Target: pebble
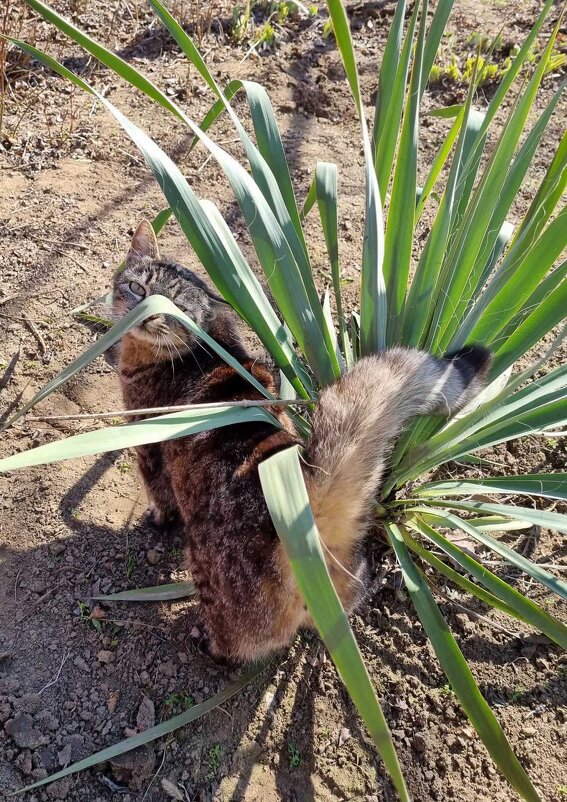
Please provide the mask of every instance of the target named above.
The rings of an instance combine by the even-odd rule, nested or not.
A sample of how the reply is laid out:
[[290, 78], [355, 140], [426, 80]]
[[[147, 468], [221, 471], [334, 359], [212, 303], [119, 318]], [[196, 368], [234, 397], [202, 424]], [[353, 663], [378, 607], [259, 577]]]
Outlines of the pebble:
[[102, 663], [107, 664], [111, 663], [114, 659], [114, 655], [111, 651], [105, 650], [100, 650], [97, 654], [97, 660]]
[[426, 751], [427, 747], [427, 741], [423, 733], [415, 733], [413, 737], [411, 742], [413, 747], [417, 752], [422, 753]]
[[110, 693], [107, 702], [107, 708], [109, 713], [113, 714], [115, 711], [118, 703], [119, 697], [119, 693], [114, 691]]
[[65, 544], [61, 542], [57, 542], [49, 544], [49, 552], [54, 556], [58, 556], [62, 554], [65, 550]]
[[155, 725], [156, 716], [155, 715], [155, 707], [153, 702], [148, 696], [143, 696], [142, 701], [138, 709], [136, 720], [136, 725], [139, 732], [142, 732], [149, 729]]
[[82, 670], [87, 672], [91, 670], [89, 666], [86, 662], [81, 656], [77, 656], [74, 660], [73, 663], [76, 667]]
[[350, 730], [348, 728], [344, 727], [343, 727], [340, 732], [338, 741], [338, 745], [339, 747], [343, 745], [351, 736]]
[[154, 549], [149, 549], [146, 553], [146, 560], [151, 566], [155, 565], [160, 562], [161, 557], [161, 553]]
[[4, 726], [5, 730], [19, 747], [24, 748], [35, 749], [44, 743], [46, 740], [40, 731], [34, 728], [32, 715], [25, 713], [19, 713], [13, 719], [9, 719]]

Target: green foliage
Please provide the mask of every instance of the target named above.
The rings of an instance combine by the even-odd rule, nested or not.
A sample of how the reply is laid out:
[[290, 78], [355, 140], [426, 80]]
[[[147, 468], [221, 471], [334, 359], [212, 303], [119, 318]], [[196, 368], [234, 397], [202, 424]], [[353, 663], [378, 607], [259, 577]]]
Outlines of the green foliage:
[[213, 779], [219, 769], [222, 756], [222, 748], [220, 744], [214, 744], [209, 750], [207, 758], [207, 771], [205, 777], [209, 781]]
[[[469, 86], [476, 70], [477, 74], [476, 78], [478, 87], [501, 81], [510, 69], [521, 48], [515, 45], [504, 51], [501, 33], [493, 39], [487, 35], [476, 32], [469, 37], [468, 43], [474, 47], [475, 53], [462, 56], [452, 51], [452, 41], [446, 42], [440, 51], [436, 61], [431, 68], [428, 81], [431, 85], [446, 82]], [[567, 54], [557, 47], [553, 47], [548, 57], [544, 70], [545, 74], [563, 69], [567, 63]], [[527, 67], [535, 65], [541, 54], [534, 44], [528, 50], [524, 60]]]
[[[256, 333], [282, 373], [282, 394], [303, 435], [310, 433], [310, 406], [294, 412], [294, 397], [309, 401], [361, 356], [400, 343], [441, 354], [478, 338], [494, 352], [490, 386], [453, 420], [422, 419], [402, 434], [391, 458], [375, 513], [398, 560], [406, 589], [452, 690], [499, 769], [525, 801], [540, 799], [482, 694], [435, 600], [432, 571], [482, 603], [540, 631], [565, 648], [567, 629], [551, 612], [553, 603], [536, 603], [454, 542], [452, 531], [461, 532], [556, 598], [567, 598], [567, 584], [505, 542], [499, 534], [535, 524], [567, 532], [567, 516], [546, 507], [553, 499], [565, 499], [567, 473], [485, 477], [464, 481], [428, 481], [431, 473], [453, 460], [492, 466], [479, 452], [526, 435], [558, 438], [567, 422], [567, 367], [548, 367], [567, 330], [556, 331], [567, 309], [567, 210], [562, 199], [567, 185], [567, 133], [562, 137], [525, 215], [512, 221], [516, 200], [544, 134], [549, 138], [564, 86], [534, 115], [539, 86], [545, 75], [563, 64], [556, 42], [561, 20], [543, 44], [537, 39], [553, 3], [548, 0], [522, 45], [499, 61], [500, 41], [478, 35], [471, 43], [478, 53], [460, 60], [441, 43], [453, 0], [440, 0], [429, 18], [427, 0], [415, 6], [406, 24], [406, 0], [399, 0], [380, 67], [373, 129], [369, 134], [348, 18], [341, 0], [328, 0], [327, 34], [333, 32], [360, 120], [365, 168], [365, 219], [359, 299], [356, 309], [346, 309], [338, 232], [339, 176], [335, 164], [318, 164], [308, 197], [300, 212], [273, 110], [265, 89], [251, 81], [234, 81], [221, 89], [188, 35], [158, 0], [149, 0], [153, 10], [214, 95], [214, 102], [200, 126], [134, 67], [103, 47], [39, 0], [26, 0], [28, 4], [103, 64], [185, 125], [222, 168], [248, 227], [257, 262], [271, 288], [269, 298], [217, 207], [198, 198], [175, 164], [154, 141], [89, 84], [43, 52], [21, 41], [12, 43], [98, 99], [142, 152], [169, 205], [153, 222], [157, 232], [172, 212], [218, 291]], [[260, 477], [267, 504], [309, 611], [403, 801], [410, 800], [388, 727], [347, 618], [331, 582], [303, 479], [296, 447], [261, 463]], [[129, 425], [87, 432], [0, 460], [0, 472], [172, 438], [238, 422], [260, 420], [278, 424], [262, 407], [237, 408], [229, 404], [181, 411]], [[61, 385], [149, 315], [167, 312], [204, 341], [260, 391], [252, 376], [167, 299], [156, 296], [142, 302], [26, 404], [10, 424]], [[450, 120], [450, 130], [430, 166], [420, 164], [420, 102], [440, 52], [452, 77], [469, 86], [464, 104], [432, 113]], [[311, 209], [317, 209], [328, 253], [333, 294], [319, 295], [302, 221]], [[244, 147], [249, 169], [223, 150], [207, 133], [219, 115], [226, 111]], [[178, 599], [195, 592], [190, 582], [132, 590], [102, 598], [115, 602]], [[220, 702], [222, 695], [110, 750], [115, 755], [191, 720]], [[250, 135], [229, 102], [236, 92], [244, 92], [254, 132]], [[234, 36], [249, 36], [251, 3], [235, 15]], [[475, 109], [477, 88], [489, 79], [496, 85], [491, 100], [482, 111]], [[266, 24], [274, 28], [291, 15], [289, 3], [274, 3]], [[107, 758], [106, 750], [47, 779], [54, 779]], [[213, 747], [207, 759], [211, 777], [220, 765], [221, 753]], [[426, 206], [431, 213], [424, 239], [415, 232]], [[510, 108], [505, 122], [495, 130], [504, 104]], [[529, 497], [533, 504], [510, 503], [509, 497]], [[289, 744], [290, 766], [301, 759]], [[261, 41], [274, 43], [267, 28]]]
[[187, 710], [191, 708], [195, 705], [195, 700], [193, 696], [187, 692], [182, 692], [178, 693], [176, 692], [168, 695], [164, 700], [165, 706], [169, 708], [180, 708], [184, 710]]
[[294, 741], [290, 741], [288, 744], [289, 765], [292, 770], [299, 767], [301, 763], [301, 756], [296, 744]]

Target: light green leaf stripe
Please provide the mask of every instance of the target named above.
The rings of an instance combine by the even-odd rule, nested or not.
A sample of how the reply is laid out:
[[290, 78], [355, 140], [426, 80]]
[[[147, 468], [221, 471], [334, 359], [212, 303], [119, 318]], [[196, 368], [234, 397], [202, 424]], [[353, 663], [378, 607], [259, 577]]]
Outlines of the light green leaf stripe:
[[499, 609], [504, 605], [504, 612], [534, 627], [545, 634], [562, 648], [567, 649], [567, 628], [559, 621], [486, 568], [482, 563], [471, 557], [416, 516], [407, 520], [408, 525], [443, 551], [456, 563], [483, 585], [500, 600]]
[[445, 481], [427, 483], [419, 487], [419, 495], [427, 497], [462, 495], [467, 495], [479, 493], [491, 493], [528, 495], [567, 500], [567, 473], [543, 473], [518, 476], [505, 476], [475, 480]]
[[226, 407], [210, 409], [189, 410], [148, 419], [134, 423], [86, 432], [59, 440], [0, 459], [0, 473], [22, 468], [140, 446], [150, 443], [163, 442], [230, 425], [242, 423], [269, 423], [280, 429], [279, 422], [263, 408]]
[[344, 610], [333, 586], [325, 561], [315, 521], [312, 514], [299, 460], [298, 448], [294, 447], [280, 452], [260, 464], [259, 469], [261, 484], [273, 523], [285, 549], [298, 585], [310, 613], [352, 698], [374, 741], [402, 801], [406, 802], [410, 800], [387, 725]]
[[412, 561], [398, 526], [394, 524], [385, 524], [388, 534], [402, 572], [403, 579], [419, 618], [432, 644], [439, 661], [466, 714], [501, 772], [527, 802], [542, 802], [527, 775], [510, 746], [502, 729], [494, 714], [480, 692], [469, 667], [436, 604], [427, 583]]
[[193, 722], [228, 700], [257, 677], [266, 669], [267, 665], [264, 663], [253, 666], [245, 671], [239, 678], [228, 685], [225, 690], [194, 706], [188, 710], [170, 719], [98, 752], [63, 769], [35, 783], [13, 792], [9, 796], [15, 796], [42, 786], [109, 760], [151, 742]]
[[185, 598], [195, 594], [196, 588], [193, 582], [189, 581], [184, 581], [150, 587], [132, 589], [107, 595], [101, 595], [90, 597], [94, 600], [111, 602], [128, 601], [144, 602], [172, 600]]

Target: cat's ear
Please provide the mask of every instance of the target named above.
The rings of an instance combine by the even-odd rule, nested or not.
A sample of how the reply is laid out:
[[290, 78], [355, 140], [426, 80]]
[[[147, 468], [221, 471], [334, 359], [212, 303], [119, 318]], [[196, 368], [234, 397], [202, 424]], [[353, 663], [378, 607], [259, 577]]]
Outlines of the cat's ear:
[[142, 220], [137, 227], [133, 236], [129, 250], [126, 259], [126, 263], [130, 265], [134, 265], [145, 258], [154, 259], [159, 259], [159, 249], [156, 237], [153, 229], [150, 223], [146, 220]]

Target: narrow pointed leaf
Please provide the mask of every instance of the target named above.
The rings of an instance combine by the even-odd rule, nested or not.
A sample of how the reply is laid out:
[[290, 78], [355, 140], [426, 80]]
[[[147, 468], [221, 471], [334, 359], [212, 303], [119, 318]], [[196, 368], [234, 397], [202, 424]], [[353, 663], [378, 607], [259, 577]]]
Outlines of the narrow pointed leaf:
[[422, 575], [417, 569], [411, 559], [399, 528], [394, 524], [387, 524], [386, 528], [400, 566], [405, 584], [420, 620], [432, 644], [438, 659], [467, 716], [501, 772], [527, 802], [542, 802], [510, 746], [498, 721], [480, 692], [469, 667], [436, 604], [429, 588]]
[[489, 590], [491, 594], [497, 597], [500, 601], [499, 609], [504, 605], [504, 612], [532, 626], [545, 634], [563, 648], [567, 648], [567, 627], [532, 601], [516, 590], [485, 567], [480, 560], [476, 560], [469, 555], [422, 520], [417, 517], [408, 519], [407, 524], [447, 554], [450, 558]]
[[475, 480], [443, 481], [423, 484], [419, 489], [419, 495], [427, 497], [480, 494], [493, 493], [510, 495], [514, 494], [536, 496], [567, 500], [567, 473], [543, 473], [519, 476], [504, 476]]
[[262, 673], [266, 667], [265, 663], [256, 665], [244, 671], [240, 677], [229, 684], [223, 691], [192, 707], [188, 710], [168, 720], [104, 749], [57, 772], [35, 783], [13, 792], [9, 796], [15, 796], [55, 781], [105, 762], [164, 736], [200, 718], [225, 702], [237, 693]]
[[376, 745], [403, 802], [410, 801], [387, 725], [347, 618], [333, 585], [325, 561], [315, 521], [312, 514], [299, 460], [298, 449], [292, 448], [280, 452], [261, 463], [259, 469], [262, 488], [274, 525], [289, 558], [297, 583], [312, 617], [350, 694]]
[[172, 600], [185, 598], [194, 595], [196, 591], [194, 583], [190, 581], [184, 581], [150, 587], [132, 589], [107, 595], [101, 595], [90, 597], [94, 600], [99, 601], [115, 602], [124, 601], [143, 602]]

